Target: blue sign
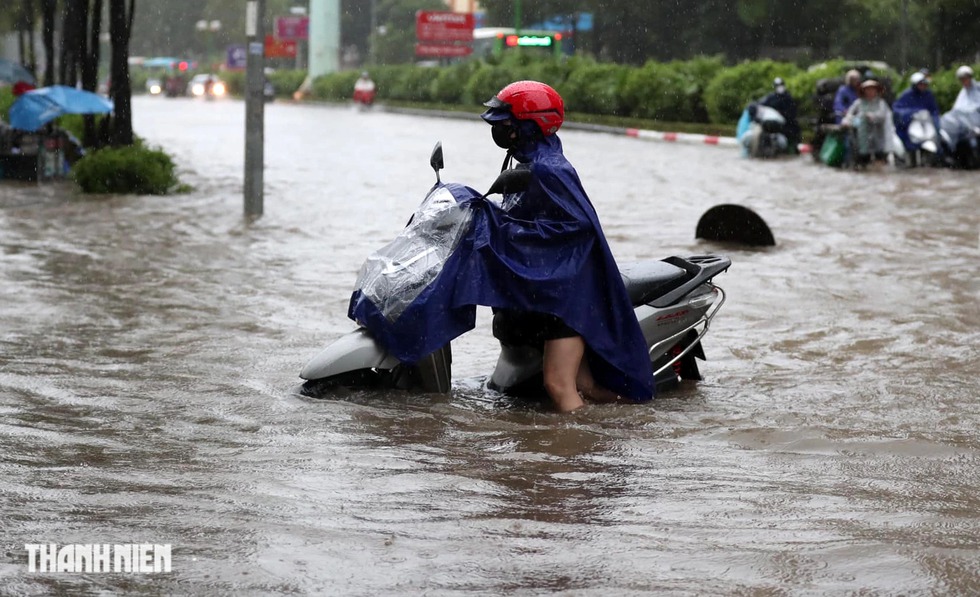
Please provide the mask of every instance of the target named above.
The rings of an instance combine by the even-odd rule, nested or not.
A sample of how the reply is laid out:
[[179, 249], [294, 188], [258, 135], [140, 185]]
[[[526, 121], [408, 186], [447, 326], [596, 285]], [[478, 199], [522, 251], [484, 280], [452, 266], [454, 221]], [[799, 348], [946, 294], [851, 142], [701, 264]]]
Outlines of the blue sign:
[[247, 58], [246, 46], [239, 44], [227, 46], [226, 61], [226, 65], [228, 69], [233, 70], [246, 68]]

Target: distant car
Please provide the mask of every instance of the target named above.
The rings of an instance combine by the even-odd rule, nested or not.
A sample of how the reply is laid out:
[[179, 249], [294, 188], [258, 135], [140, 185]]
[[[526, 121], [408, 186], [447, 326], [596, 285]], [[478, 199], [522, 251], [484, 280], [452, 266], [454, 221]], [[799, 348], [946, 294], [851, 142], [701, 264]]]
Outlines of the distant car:
[[162, 94], [164, 89], [161, 79], [151, 78], [146, 80], [146, 91], [151, 95], [158, 95]]
[[198, 97], [205, 97], [209, 98], [222, 97], [226, 94], [227, 90], [226, 84], [215, 75], [211, 74], [198, 74], [191, 79], [188, 85], [191, 95]]

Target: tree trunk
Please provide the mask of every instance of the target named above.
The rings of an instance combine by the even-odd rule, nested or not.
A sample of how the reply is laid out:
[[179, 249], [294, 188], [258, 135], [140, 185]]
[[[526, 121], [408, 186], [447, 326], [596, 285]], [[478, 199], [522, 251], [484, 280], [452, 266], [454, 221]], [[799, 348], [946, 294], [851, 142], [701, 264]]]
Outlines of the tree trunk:
[[59, 66], [59, 83], [73, 87], [78, 83], [78, 65], [80, 53], [80, 43], [84, 37], [82, 29], [84, 22], [81, 7], [85, 0], [64, 0], [65, 6], [62, 28], [61, 58]]
[[37, 78], [37, 60], [35, 48], [35, 27], [36, 25], [35, 12], [32, 0], [22, 0], [26, 18], [28, 45], [28, 62], [25, 63], [33, 75]]
[[54, 40], [55, 18], [57, 4], [57, 0], [41, 0], [42, 18], [42, 24], [43, 28], [42, 35], [45, 54], [45, 69], [43, 77], [43, 86], [50, 86], [54, 84], [55, 80], [55, 63]]
[[[95, 92], [98, 86], [98, 71], [100, 56], [100, 41], [103, 0], [93, 0], [89, 13], [90, 22], [87, 26], [87, 46], [82, 56], [81, 69], [82, 89]], [[94, 115], [85, 115], [84, 121], [83, 146], [90, 147], [97, 145], [97, 133]]]
[[133, 144], [130, 79], [128, 65], [130, 36], [135, 0], [129, 0], [127, 11], [126, 0], [109, 0], [109, 20], [111, 44], [112, 48], [110, 78], [111, 97], [114, 103], [114, 114], [111, 138], [113, 146], [128, 146]]
[[17, 35], [19, 59], [20, 64], [24, 65], [28, 64], [28, 60], [26, 42], [28, 17], [27, 16], [29, 7], [27, 6], [26, 2], [22, 2], [17, 12], [17, 17], [15, 23], [15, 27]]

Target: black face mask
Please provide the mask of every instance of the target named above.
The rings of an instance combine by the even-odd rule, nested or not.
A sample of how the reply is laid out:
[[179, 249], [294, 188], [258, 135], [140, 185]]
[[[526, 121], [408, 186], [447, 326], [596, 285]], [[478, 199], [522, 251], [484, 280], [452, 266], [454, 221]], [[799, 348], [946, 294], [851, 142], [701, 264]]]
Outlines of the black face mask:
[[519, 131], [515, 126], [507, 124], [494, 124], [491, 128], [491, 134], [495, 144], [504, 149], [512, 149], [517, 145], [519, 138]]

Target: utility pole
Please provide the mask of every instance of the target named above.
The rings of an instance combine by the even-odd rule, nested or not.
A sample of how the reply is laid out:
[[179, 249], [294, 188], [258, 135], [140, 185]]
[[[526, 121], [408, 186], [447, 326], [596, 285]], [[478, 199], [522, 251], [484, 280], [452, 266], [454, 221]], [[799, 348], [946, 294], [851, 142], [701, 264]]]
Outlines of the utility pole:
[[265, 38], [264, 27], [265, 0], [248, 0], [246, 6], [247, 63], [246, 78], [245, 166], [244, 175], [244, 211], [247, 218], [256, 219], [263, 215], [264, 185], [264, 43]]

